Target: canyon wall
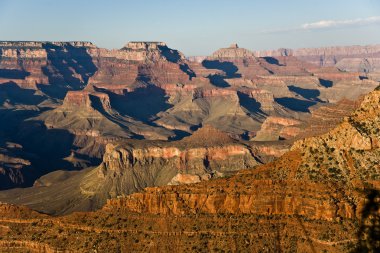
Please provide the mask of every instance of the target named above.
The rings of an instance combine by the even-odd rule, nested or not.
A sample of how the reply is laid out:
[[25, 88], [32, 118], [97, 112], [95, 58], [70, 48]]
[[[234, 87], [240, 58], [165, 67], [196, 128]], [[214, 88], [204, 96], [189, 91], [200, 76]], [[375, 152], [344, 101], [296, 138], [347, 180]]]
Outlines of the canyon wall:
[[380, 65], [379, 61], [380, 57], [380, 45], [369, 45], [367, 46], [339, 46], [333, 47], [311, 48], [289, 49], [282, 49], [262, 51], [255, 51], [255, 56], [260, 57], [294, 56], [301, 60], [309, 62], [319, 66], [335, 66], [343, 70], [348, 71], [363, 72], [367, 73], [372, 72], [380, 72]]

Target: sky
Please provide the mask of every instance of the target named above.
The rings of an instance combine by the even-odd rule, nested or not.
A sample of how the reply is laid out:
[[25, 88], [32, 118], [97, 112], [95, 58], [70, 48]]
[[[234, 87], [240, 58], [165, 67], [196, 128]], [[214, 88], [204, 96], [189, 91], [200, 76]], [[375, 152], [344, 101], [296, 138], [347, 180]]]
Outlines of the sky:
[[208, 55], [219, 48], [228, 46], [237, 42], [239, 46], [253, 50], [264, 50], [282, 48], [294, 48], [348, 45], [357, 45], [380, 44], [380, 0], [131, 0], [0, 0], [0, 40], [47, 41], [90, 41], [101, 47], [110, 48], [121, 48], [129, 41], [162, 41], [167, 43], [169, 47], [180, 50], [188, 56], [201, 55]]

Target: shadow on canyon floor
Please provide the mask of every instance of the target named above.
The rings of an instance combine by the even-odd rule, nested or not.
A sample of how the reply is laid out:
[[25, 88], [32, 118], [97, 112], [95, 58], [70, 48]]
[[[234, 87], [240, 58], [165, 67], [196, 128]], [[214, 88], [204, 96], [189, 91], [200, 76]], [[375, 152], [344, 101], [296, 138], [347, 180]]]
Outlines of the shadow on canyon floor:
[[234, 63], [230, 62], [222, 62], [218, 60], [204, 60], [202, 63], [203, 66], [208, 69], [214, 69], [221, 70], [226, 74], [224, 75], [217, 74], [209, 75], [208, 77], [210, 81], [214, 86], [222, 88], [230, 87], [230, 85], [225, 80], [225, 79], [234, 78], [240, 78], [241, 74], [237, 73], [238, 69], [238, 68]]
[[250, 113], [255, 114], [256, 114], [258, 113], [266, 115], [265, 114], [260, 108], [261, 108], [261, 103], [258, 102], [254, 99], [250, 97], [246, 94], [239, 92], [238, 91], [238, 95], [241, 106], [248, 110]]
[[317, 102], [311, 101], [302, 100], [294, 98], [286, 97], [282, 97], [284, 98], [275, 98], [275, 101], [279, 104], [291, 110], [298, 112], [310, 112], [309, 108], [317, 104]]
[[0, 69], [0, 78], [11, 79], [25, 79], [28, 75], [29, 77], [30, 73], [24, 70], [14, 69]]
[[37, 105], [47, 99], [46, 98], [46, 97], [40, 95], [36, 95], [36, 91], [35, 90], [27, 89], [23, 89], [19, 87], [16, 83], [12, 82], [7, 82], [9, 83], [4, 83], [0, 85], [0, 105], [7, 101], [11, 104], [16, 105], [14, 104], [31, 105]]
[[216, 69], [221, 70], [224, 72], [225, 72], [226, 77], [229, 78], [241, 77], [241, 74], [237, 74], [238, 68], [234, 63], [230, 62], [222, 62], [218, 60], [204, 60], [202, 63], [203, 67], [207, 68], [208, 69]]
[[286, 66], [284, 65], [279, 63], [278, 59], [277, 59], [273, 57], [263, 57], [264, 60], [270, 64], [281, 66]]
[[328, 88], [332, 87], [333, 85], [333, 81], [319, 78], [319, 82], [323, 87]]
[[296, 93], [306, 99], [311, 100], [318, 102], [323, 102], [318, 98], [320, 95], [320, 91], [316, 89], [306, 89], [298, 87], [291, 85], [287, 87], [289, 88], [289, 90]]
[[167, 98], [164, 91], [158, 87], [153, 85], [149, 85], [145, 88], [139, 88], [131, 92], [126, 93], [123, 95], [119, 95], [111, 92], [107, 92], [110, 97], [111, 105], [114, 109], [118, 111], [121, 115], [130, 116], [148, 124], [154, 120], [156, 114], [162, 111], [166, 111], [168, 109], [172, 106], [167, 102]]

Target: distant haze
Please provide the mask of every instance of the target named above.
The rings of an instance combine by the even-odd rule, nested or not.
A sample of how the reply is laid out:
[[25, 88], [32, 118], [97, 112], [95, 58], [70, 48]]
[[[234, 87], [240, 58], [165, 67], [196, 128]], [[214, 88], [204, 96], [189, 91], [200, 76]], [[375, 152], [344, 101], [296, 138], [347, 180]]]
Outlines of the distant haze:
[[281, 48], [319, 47], [323, 46], [380, 44], [380, 0], [294, 0], [290, 1], [270, 0], [263, 1], [249, 0], [193, 0], [189, 1], [173, 0], [143, 0], [139, 1], [119, 0], [106, 1], [94, 0], [66, 0], [62, 1], [42, 0], [0, 0], [0, 40], [32, 40], [65, 41], [79, 40], [90, 41], [100, 47], [111, 48], [120, 48], [129, 41], [162, 41], [167, 43], [169, 47], [175, 48], [183, 52], [188, 56], [197, 55], [209, 55], [218, 48], [226, 47], [235, 42], [240, 46], [253, 50], [261, 50]]

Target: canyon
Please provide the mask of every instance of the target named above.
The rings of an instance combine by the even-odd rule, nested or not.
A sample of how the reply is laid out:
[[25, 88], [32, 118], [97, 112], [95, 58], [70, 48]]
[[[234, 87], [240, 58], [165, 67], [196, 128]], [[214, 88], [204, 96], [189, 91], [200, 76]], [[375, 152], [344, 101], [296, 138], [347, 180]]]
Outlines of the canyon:
[[[103, 208], [95, 212], [78, 212], [66, 216], [52, 217], [34, 212], [27, 208], [6, 204], [0, 204], [2, 240], [0, 246], [5, 249], [35, 248], [38, 252], [67, 251], [89, 251], [89, 249], [119, 251], [145, 251], [158, 252], [171, 250], [184, 251], [217, 251], [229, 249], [240, 251], [258, 251], [264, 248], [269, 251], [340, 252], [371, 250], [379, 246], [376, 237], [369, 236], [376, 230], [379, 219], [378, 203], [379, 199], [379, 169], [378, 164], [379, 142], [379, 111], [380, 92], [378, 89], [363, 97], [354, 111], [335, 127], [326, 133], [296, 141], [290, 150], [275, 161], [246, 170], [242, 170], [231, 176], [197, 183], [147, 188], [140, 192], [107, 200]], [[202, 138], [204, 134], [214, 133], [219, 137], [214, 144], [227, 141], [230, 137], [209, 127], [203, 131], [194, 133], [195, 137]], [[128, 162], [119, 152], [113, 156], [116, 160]], [[173, 151], [166, 150], [164, 156], [172, 158], [177, 153]], [[163, 155], [160, 151], [149, 154], [153, 156]], [[132, 160], [138, 159], [139, 151]], [[108, 157], [104, 162], [109, 164]]]
[[378, 45], [305, 49], [283, 49], [267, 51], [250, 51], [235, 44], [217, 50], [207, 57], [190, 57], [162, 42], [129, 42], [119, 49], [110, 50], [98, 47], [90, 42], [23, 42], [1, 41], [0, 46], [0, 189], [0, 250], [31, 250], [36, 252], [121, 251], [245, 251], [256, 252], [265, 247], [268, 251], [347, 252], [368, 242], [368, 231], [375, 229], [379, 186], [379, 76], [380, 49]]
[[[345, 72], [334, 67], [320, 66], [302, 61], [294, 56], [280, 56], [276, 58], [256, 57], [254, 52], [241, 48], [236, 44], [218, 50], [201, 62], [190, 61], [178, 50], [172, 49], [162, 42], [130, 42], [118, 50], [109, 50], [97, 47], [89, 42], [0, 42], [0, 77], [1, 120], [8, 123], [1, 126], [3, 139], [0, 143], [5, 155], [13, 151], [6, 147], [7, 143], [15, 143], [20, 146], [16, 152], [25, 165], [3, 167], [2, 174], [7, 183], [2, 184], [1, 189], [31, 186], [40, 177], [57, 170], [79, 170], [100, 164], [108, 142], [118, 142], [128, 139], [141, 139], [147, 141], [171, 141], [181, 139], [206, 124], [228, 133], [231, 137], [243, 141], [253, 141], [258, 148], [257, 156], [267, 156], [266, 152], [279, 155], [282, 151], [275, 151], [278, 141], [289, 140], [288, 145], [305, 129], [313, 113], [311, 108], [339, 103], [343, 99], [353, 100], [375, 88], [378, 84], [377, 80], [357, 72]], [[286, 122], [300, 122], [293, 127], [270, 122]], [[61, 146], [57, 149], [52, 148], [58, 139]], [[271, 141], [264, 149], [265, 141]], [[10, 160], [9, 155], [2, 160]]]

